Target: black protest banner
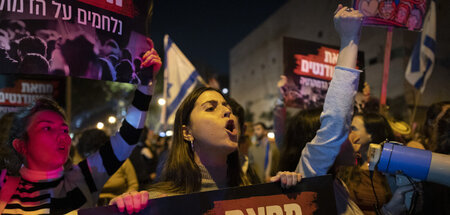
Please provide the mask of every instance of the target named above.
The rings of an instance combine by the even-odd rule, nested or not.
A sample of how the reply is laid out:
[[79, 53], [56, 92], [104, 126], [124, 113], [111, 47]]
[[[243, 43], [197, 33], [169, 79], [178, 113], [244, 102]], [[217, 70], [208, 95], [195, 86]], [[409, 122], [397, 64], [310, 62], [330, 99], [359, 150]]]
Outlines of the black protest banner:
[[[149, 200], [148, 207], [138, 214], [159, 215], [176, 215], [181, 214], [202, 215], [200, 214], [209, 215], [217, 214], [236, 215], [256, 214], [260, 215], [271, 214], [277, 215], [288, 214], [336, 214], [336, 209], [334, 193], [332, 183], [332, 175], [309, 178], [305, 178], [298, 184], [294, 188], [283, 190], [278, 182], [251, 186], [231, 188], [213, 191], [196, 193], [185, 195], [175, 196]], [[79, 211], [79, 215], [121, 214], [115, 206], [110, 206], [81, 210]]]
[[[334, 68], [336, 65], [339, 53], [339, 47], [308, 41], [292, 38], [284, 37], [283, 40], [284, 66], [284, 74], [287, 78], [287, 84], [282, 87], [282, 91], [286, 106], [304, 109], [319, 107], [323, 105], [325, 97], [327, 91], [334, 72]], [[364, 56], [363, 52], [358, 52], [358, 68], [364, 68]]]
[[128, 0], [75, 0], [71, 1], [57, 0], [0, 0], [0, 68], [0, 73], [19, 74], [46, 74], [62, 76], [69, 76], [99, 80], [115, 81], [129, 83], [140, 83], [147, 78], [141, 70], [142, 56], [150, 47], [146, 40], [148, 11], [152, 1]]

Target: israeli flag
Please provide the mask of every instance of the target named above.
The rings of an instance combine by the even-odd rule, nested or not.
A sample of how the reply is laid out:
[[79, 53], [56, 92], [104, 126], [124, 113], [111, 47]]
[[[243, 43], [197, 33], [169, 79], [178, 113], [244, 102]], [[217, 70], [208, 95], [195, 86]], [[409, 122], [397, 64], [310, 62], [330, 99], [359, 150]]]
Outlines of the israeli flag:
[[425, 18], [422, 32], [413, 50], [412, 55], [408, 63], [405, 75], [406, 80], [422, 93], [424, 92], [425, 86], [427, 81], [431, 75], [434, 67], [435, 62], [436, 34], [436, 10], [435, 1], [433, 0], [430, 3], [430, 7], [428, 13]]
[[168, 35], [165, 35], [164, 40], [165, 55], [164, 74], [164, 98], [166, 102], [163, 108], [160, 121], [162, 125], [173, 125], [175, 117], [176, 110], [183, 100], [194, 88], [198, 80], [204, 83], [196, 69], [181, 51], [175, 43], [170, 39]]

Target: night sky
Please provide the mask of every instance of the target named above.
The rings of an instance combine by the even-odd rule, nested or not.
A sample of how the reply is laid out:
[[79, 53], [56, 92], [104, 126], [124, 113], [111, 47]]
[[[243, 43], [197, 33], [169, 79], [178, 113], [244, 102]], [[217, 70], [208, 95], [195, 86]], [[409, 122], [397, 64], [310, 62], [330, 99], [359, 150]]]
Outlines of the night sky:
[[150, 31], [150, 35], [154, 42], [158, 52], [163, 56], [163, 38], [164, 34], [169, 34], [172, 39], [180, 48], [191, 62], [200, 70], [205, 69], [209, 72], [216, 73], [222, 86], [228, 84], [229, 62], [229, 51], [233, 47], [265, 20], [275, 11], [288, 0], [212, 0], [196, 0], [192, 1], [176, 0], [155, 0], [152, 21]]

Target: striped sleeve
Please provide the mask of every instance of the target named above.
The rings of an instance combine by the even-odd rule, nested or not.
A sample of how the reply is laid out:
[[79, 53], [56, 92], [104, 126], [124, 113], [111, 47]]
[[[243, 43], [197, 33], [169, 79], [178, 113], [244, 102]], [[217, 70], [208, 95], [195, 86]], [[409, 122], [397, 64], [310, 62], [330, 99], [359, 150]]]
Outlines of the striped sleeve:
[[135, 145], [138, 141], [145, 123], [147, 112], [152, 96], [147, 94], [146, 95], [145, 87], [140, 86], [135, 92], [135, 95], [131, 105], [128, 109], [126, 118], [122, 123], [121, 127], [115, 135], [111, 137], [109, 142], [101, 147], [100, 150], [90, 156], [84, 161], [80, 162], [79, 166], [91, 193], [99, 192], [108, 179], [116, 172], [131, 153]]

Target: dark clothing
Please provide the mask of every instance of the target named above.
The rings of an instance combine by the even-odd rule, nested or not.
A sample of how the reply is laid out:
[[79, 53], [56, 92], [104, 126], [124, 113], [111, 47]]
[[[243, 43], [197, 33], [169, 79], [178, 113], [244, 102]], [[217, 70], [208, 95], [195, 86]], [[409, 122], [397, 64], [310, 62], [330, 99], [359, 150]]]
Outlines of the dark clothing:
[[423, 192], [424, 198], [423, 196], [424, 203], [422, 211], [427, 214], [440, 215], [450, 215], [450, 187], [446, 187], [446, 186], [430, 182], [423, 182], [423, 188], [424, 194]]
[[[139, 145], [133, 151], [129, 159], [133, 165], [135, 169], [139, 184], [139, 190], [146, 189], [146, 187], [155, 182], [151, 179], [150, 175], [156, 172], [156, 170], [158, 163], [158, 157], [156, 153], [149, 148], [145, 146]], [[145, 150], [149, 150], [153, 157], [148, 156], [148, 153], [144, 153]]]

